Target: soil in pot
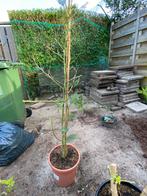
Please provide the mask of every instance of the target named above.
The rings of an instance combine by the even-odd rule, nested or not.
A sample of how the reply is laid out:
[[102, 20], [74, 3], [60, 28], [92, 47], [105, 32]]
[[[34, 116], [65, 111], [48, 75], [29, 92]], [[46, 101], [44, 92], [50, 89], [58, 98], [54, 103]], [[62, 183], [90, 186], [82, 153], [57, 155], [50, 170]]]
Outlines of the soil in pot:
[[68, 146], [68, 153], [66, 158], [64, 158], [66, 159], [62, 158], [61, 154], [62, 156], [61, 151], [61, 146], [57, 146], [59, 147], [55, 148], [53, 152], [51, 153], [50, 160], [53, 166], [59, 169], [68, 169], [74, 166], [77, 162], [79, 157], [78, 153], [72, 146]]
[[[121, 184], [119, 189], [118, 190], [118, 195], [121, 196], [140, 196], [140, 193], [133, 189], [134, 188], [129, 187], [124, 184]], [[110, 187], [110, 183], [108, 184], [106, 184], [102, 189], [99, 194], [99, 196], [112, 196], [111, 190]]]

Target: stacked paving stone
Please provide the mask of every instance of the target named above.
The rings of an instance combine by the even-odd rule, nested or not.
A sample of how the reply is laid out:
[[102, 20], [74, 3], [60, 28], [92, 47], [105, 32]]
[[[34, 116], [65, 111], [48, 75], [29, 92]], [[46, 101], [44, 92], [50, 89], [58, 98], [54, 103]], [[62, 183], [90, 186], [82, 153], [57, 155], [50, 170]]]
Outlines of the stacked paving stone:
[[96, 102], [101, 103], [99, 104], [110, 105], [117, 104], [118, 100], [118, 96], [119, 90], [115, 86], [115, 82], [117, 78], [116, 72], [111, 70], [106, 70], [102, 71], [92, 71], [91, 74], [91, 78], [89, 83], [90, 89], [90, 97]]
[[107, 88], [107, 87], [112, 85], [114, 84], [117, 77], [117, 76], [115, 71], [108, 70], [105, 70], [101, 71], [93, 71], [91, 72], [90, 85], [91, 86], [98, 88]]
[[144, 77], [139, 75], [134, 75], [133, 70], [133, 66], [118, 66], [116, 67], [111, 67], [111, 69], [116, 71], [117, 74], [119, 79], [117, 80], [116, 81], [116, 85], [118, 88], [120, 92], [119, 95], [119, 101], [123, 103], [124, 104], [136, 101], [140, 100], [139, 99], [138, 95], [137, 90], [138, 89], [140, 85], [140, 80]]

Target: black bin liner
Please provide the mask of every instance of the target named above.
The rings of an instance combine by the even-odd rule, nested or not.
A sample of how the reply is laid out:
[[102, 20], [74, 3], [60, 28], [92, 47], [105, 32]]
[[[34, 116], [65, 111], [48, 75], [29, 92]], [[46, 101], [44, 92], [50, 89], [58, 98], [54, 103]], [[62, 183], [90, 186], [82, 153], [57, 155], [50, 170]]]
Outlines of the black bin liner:
[[0, 122], [0, 166], [5, 166], [10, 164], [11, 163], [19, 156], [33, 143], [34, 143], [35, 137], [33, 133], [30, 133], [26, 131], [20, 127], [14, 124], [6, 122]]

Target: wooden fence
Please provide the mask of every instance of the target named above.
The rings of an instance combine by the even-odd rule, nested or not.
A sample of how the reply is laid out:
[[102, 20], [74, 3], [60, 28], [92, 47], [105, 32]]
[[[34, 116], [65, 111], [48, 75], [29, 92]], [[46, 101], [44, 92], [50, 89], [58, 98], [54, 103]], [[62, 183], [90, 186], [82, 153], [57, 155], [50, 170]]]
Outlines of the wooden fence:
[[19, 59], [17, 59], [17, 54], [15, 44], [13, 35], [11, 27], [11, 25], [6, 25], [0, 24], [0, 61], [4, 61], [5, 60], [15, 62]]
[[135, 13], [129, 17], [122, 20], [114, 24], [112, 24], [111, 30], [111, 34], [109, 56], [109, 62], [110, 66], [120, 66], [133, 65], [135, 69], [136, 72], [145, 76], [146, 78], [144, 81], [144, 84], [147, 85], [147, 7], [141, 10], [139, 8], [136, 13]]

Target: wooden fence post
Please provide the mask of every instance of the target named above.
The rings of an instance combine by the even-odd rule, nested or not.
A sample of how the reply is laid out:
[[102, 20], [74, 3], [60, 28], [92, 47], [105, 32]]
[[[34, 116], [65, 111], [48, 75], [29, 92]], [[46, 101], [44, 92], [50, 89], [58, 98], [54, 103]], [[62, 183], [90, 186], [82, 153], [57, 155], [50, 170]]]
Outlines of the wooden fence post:
[[15, 62], [18, 60], [17, 55], [15, 44], [15, 43], [11, 27], [11, 25], [0, 25], [0, 37], [1, 49], [0, 47], [2, 55], [2, 56], [0, 60], [6, 60], [10, 61]]

